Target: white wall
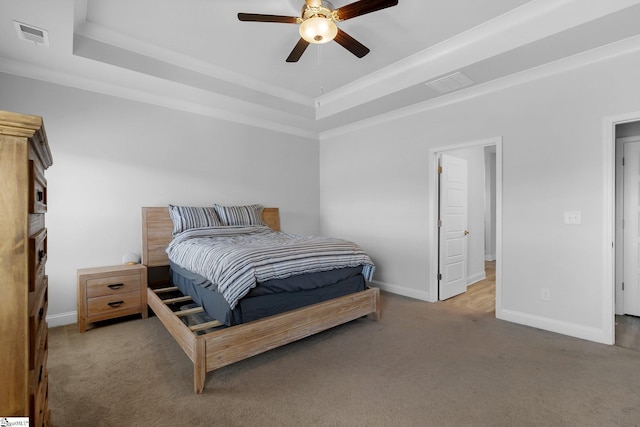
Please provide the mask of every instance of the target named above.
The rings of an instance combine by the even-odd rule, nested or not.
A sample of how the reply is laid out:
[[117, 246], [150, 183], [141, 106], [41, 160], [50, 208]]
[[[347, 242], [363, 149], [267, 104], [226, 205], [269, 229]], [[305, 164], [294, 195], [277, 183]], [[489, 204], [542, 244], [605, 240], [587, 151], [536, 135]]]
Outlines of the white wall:
[[169, 203], [195, 205], [260, 203], [280, 208], [283, 230], [306, 234], [317, 234], [319, 230], [318, 143], [314, 141], [79, 90], [0, 73], [0, 109], [43, 116], [54, 161], [47, 173], [49, 200], [47, 219], [49, 256], [47, 266], [50, 287], [49, 316], [50, 325], [76, 322], [76, 272], [78, 268], [120, 264], [122, 255], [128, 252], [141, 253], [141, 206], [164, 206]]
[[[450, 96], [423, 106], [324, 134], [320, 146], [321, 225], [323, 234], [347, 235], [369, 250], [378, 267], [374, 279], [382, 288], [410, 296], [427, 298], [431, 262], [428, 258], [428, 233], [429, 149], [503, 136], [502, 262], [501, 315], [510, 320], [589, 339], [605, 342], [610, 331], [604, 317], [608, 278], [604, 276], [605, 243], [604, 207], [603, 120], [607, 117], [640, 110], [640, 81], [637, 77], [640, 55], [636, 49], [577, 68], [562, 63], [536, 70], [542, 77], [536, 80], [529, 73], [517, 84], [484, 95], [478, 87], [475, 97]], [[582, 210], [582, 225], [564, 226], [562, 213], [567, 210]], [[542, 301], [541, 291], [543, 287], [551, 290], [551, 302]]]

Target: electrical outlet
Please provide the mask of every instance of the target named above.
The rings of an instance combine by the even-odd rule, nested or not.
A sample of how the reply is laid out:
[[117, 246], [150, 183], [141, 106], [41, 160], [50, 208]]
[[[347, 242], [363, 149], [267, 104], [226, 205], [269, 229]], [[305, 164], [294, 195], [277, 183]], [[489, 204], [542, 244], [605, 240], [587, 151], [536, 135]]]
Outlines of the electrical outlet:
[[580, 225], [581, 223], [581, 211], [565, 211], [564, 214], [564, 223], [567, 224], [576, 225]]
[[541, 291], [541, 299], [544, 301], [550, 301], [551, 297], [549, 288], [542, 288]]

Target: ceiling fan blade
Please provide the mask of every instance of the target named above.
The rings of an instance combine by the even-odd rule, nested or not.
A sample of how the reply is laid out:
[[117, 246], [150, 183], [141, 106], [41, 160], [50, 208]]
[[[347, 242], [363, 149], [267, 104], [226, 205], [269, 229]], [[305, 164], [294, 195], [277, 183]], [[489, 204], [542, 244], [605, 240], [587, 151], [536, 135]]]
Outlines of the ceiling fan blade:
[[286, 60], [286, 62], [297, 62], [300, 58], [310, 43], [308, 42], [302, 38], [300, 38], [296, 45]]
[[390, 7], [398, 5], [398, 0], [360, 0], [341, 7], [335, 10], [339, 18], [342, 21], [373, 12]]
[[338, 29], [338, 32], [334, 40], [335, 41], [342, 46], [359, 58], [361, 58], [368, 54], [370, 51], [368, 48], [340, 29]]
[[295, 17], [288, 16], [274, 15], [256, 14], [248, 13], [238, 13], [238, 18], [240, 21], [257, 22], [262, 22], [285, 23], [298, 23], [299, 18]]

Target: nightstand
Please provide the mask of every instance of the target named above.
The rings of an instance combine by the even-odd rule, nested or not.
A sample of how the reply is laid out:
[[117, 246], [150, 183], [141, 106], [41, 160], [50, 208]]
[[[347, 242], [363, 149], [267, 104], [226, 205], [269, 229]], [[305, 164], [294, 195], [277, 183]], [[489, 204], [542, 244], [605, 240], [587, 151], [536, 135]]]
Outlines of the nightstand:
[[77, 273], [78, 281], [77, 297], [78, 317], [78, 326], [80, 334], [85, 332], [88, 323], [100, 321], [140, 313], [143, 318], [147, 318], [147, 270], [145, 265], [136, 264], [134, 265], [124, 265], [79, 269]]

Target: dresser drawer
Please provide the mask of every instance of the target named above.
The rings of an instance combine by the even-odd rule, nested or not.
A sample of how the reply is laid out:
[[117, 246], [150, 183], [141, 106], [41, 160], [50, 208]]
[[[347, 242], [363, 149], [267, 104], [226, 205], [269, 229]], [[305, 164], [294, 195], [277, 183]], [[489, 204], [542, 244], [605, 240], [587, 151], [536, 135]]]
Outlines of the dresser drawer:
[[134, 292], [122, 293], [121, 294], [97, 297], [87, 299], [87, 306], [89, 322], [96, 318], [111, 318], [111, 315], [118, 316], [123, 314], [120, 312], [131, 311], [134, 313], [140, 312], [141, 308], [141, 294], [139, 290]]
[[43, 382], [41, 387], [37, 394], [33, 396], [31, 410], [30, 419], [33, 420], [34, 426], [49, 426], [50, 424], [49, 416], [48, 397], [48, 379], [44, 382]]
[[29, 238], [29, 270], [28, 274], [29, 276], [28, 285], [29, 283], [28, 291], [32, 292], [36, 289], [36, 285], [42, 282], [45, 272], [45, 266], [47, 258], [47, 231], [45, 227], [36, 234]]
[[28, 214], [28, 236], [32, 236], [36, 234], [45, 227], [45, 214]]
[[29, 197], [29, 213], [45, 213], [47, 210], [47, 182], [44, 175], [44, 170], [38, 166], [40, 164], [33, 160], [29, 160], [30, 166], [29, 170], [30, 174]]
[[48, 351], [44, 351], [44, 359], [38, 370], [34, 371], [33, 370], [32, 385], [30, 396], [30, 419], [33, 420], [35, 426], [42, 427], [48, 411], [48, 372], [47, 367]]
[[46, 318], [48, 306], [48, 293], [47, 276], [44, 276], [43, 285], [34, 292], [29, 293], [29, 316], [28, 320], [29, 330], [29, 352], [30, 356], [29, 365], [29, 369], [34, 369], [37, 356], [37, 349], [40, 348], [41, 344], [46, 337], [47, 332], [46, 327]]
[[86, 294], [87, 298], [91, 298], [110, 295], [139, 291], [141, 288], [141, 276], [138, 272], [134, 274], [123, 275], [108, 277], [86, 279]]
[[45, 331], [42, 338], [43, 338], [39, 344], [39, 348], [37, 349], [34, 369], [30, 370], [30, 389], [31, 395], [37, 394], [38, 390], [45, 381], [47, 377], [47, 369], [48, 343], [48, 331], [45, 325]]

